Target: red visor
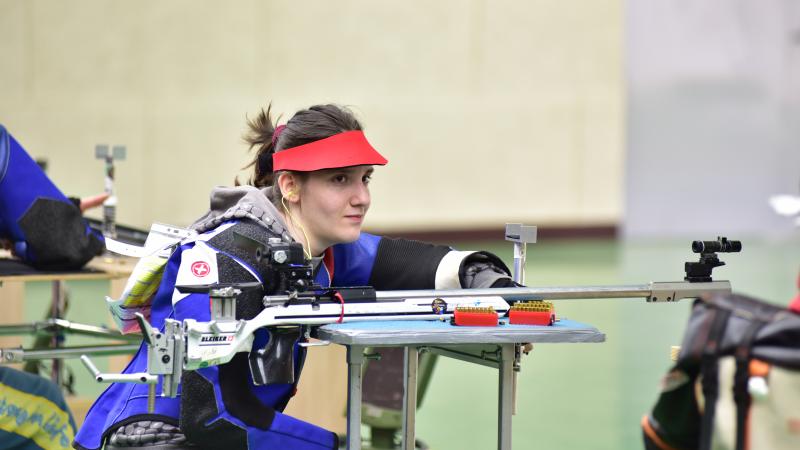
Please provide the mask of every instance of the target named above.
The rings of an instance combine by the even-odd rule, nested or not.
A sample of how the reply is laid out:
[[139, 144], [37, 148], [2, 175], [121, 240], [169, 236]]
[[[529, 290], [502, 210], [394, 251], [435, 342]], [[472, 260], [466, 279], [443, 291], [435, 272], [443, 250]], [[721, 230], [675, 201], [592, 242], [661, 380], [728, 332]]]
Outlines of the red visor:
[[382, 156], [369, 144], [362, 131], [347, 131], [330, 137], [281, 151], [272, 155], [274, 172], [282, 170], [305, 171], [313, 171], [323, 169], [338, 168], [362, 165], [385, 165], [388, 161]]

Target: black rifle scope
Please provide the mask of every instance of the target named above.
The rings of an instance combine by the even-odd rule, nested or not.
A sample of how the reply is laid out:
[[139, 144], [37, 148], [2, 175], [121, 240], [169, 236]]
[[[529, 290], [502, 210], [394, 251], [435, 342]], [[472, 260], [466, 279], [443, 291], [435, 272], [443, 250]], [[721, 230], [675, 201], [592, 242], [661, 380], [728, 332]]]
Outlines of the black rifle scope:
[[723, 252], [721, 253], [740, 252], [742, 249], [741, 241], [733, 240], [729, 240], [725, 237], [718, 237], [716, 241], [692, 241], [692, 251], [695, 253], [708, 253]]

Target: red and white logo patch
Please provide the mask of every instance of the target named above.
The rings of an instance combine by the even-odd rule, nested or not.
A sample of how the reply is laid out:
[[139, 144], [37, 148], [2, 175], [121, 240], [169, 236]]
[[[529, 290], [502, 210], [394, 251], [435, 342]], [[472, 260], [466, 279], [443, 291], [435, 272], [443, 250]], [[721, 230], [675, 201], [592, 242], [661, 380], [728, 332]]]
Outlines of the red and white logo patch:
[[207, 276], [210, 272], [210, 266], [207, 262], [203, 261], [195, 261], [191, 266], [191, 270], [192, 274], [199, 278]]

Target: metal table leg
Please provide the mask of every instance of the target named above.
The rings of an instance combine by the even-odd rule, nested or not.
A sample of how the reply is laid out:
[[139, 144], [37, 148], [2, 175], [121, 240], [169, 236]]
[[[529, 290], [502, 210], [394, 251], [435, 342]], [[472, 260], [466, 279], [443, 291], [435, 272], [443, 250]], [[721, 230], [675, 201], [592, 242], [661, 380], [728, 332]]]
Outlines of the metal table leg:
[[498, 450], [511, 450], [513, 401], [513, 382], [514, 344], [501, 344], [501, 357], [499, 371], [499, 394], [498, 417]]
[[418, 351], [417, 347], [410, 347], [404, 347], [404, 375], [403, 382], [404, 386], [403, 401], [403, 429], [402, 450], [415, 450], [415, 416], [417, 401], [417, 380], [418, 358]]
[[[65, 305], [64, 298], [64, 288], [63, 281], [59, 280], [53, 280], [51, 286], [51, 318], [56, 319], [61, 319], [64, 314]], [[51, 379], [58, 387], [63, 389], [62, 380], [63, 382], [63, 364], [61, 360], [57, 359], [53, 359], [51, 369]], [[55, 332], [51, 341], [51, 348], [56, 349], [60, 348], [63, 335], [61, 332]]]
[[362, 371], [364, 360], [364, 346], [347, 346], [348, 381], [347, 422], [347, 450], [361, 450], [361, 420], [362, 398]]

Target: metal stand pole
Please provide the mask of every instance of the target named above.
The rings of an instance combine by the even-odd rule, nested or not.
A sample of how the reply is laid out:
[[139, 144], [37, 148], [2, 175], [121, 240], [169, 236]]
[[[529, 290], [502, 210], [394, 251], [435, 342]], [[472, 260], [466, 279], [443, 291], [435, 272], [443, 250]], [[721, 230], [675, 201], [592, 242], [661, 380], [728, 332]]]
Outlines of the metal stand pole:
[[[63, 281], [59, 280], [53, 280], [51, 286], [51, 318], [56, 319], [61, 319], [64, 313], [65, 304], [64, 303], [64, 290]], [[51, 369], [51, 380], [60, 388], [62, 388], [63, 374], [63, 362], [59, 359], [53, 359]], [[60, 348], [63, 335], [61, 332], [55, 332], [51, 339], [51, 348], [56, 349]]]
[[512, 446], [512, 420], [514, 396], [515, 394], [512, 381], [515, 374], [513, 367], [514, 359], [514, 350], [515, 344], [503, 344], [501, 347], [501, 358], [499, 372], [498, 432], [498, 450], [511, 450]]
[[[117, 198], [114, 191], [114, 181], [115, 177], [114, 162], [126, 159], [126, 146], [113, 146], [110, 150], [108, 145], [102, 145], [98, 144], [95, 148], [95, 158], [104, 160], [105, 164], [105, 192], [110, 196], [103, 202], [103, 235], [116, 240], [116, 214]], [[106, 255], [111, 256], [110, 252], [106, 251]]]
[[362, 372], [364, 360], [364, 346], [347, 346], [348, 377], [347, 427], [347, 450], [361, 450], [361, 419], [362, 397]]
[[417, 380], [418, 358], [418, 349], [415, 347], [404, 347], [404, 375], [403, 382], [404, 386], [403, 401], [403, 433], [402, 450], [415, 450], [415, 416], [417, 401]]
[[[521, 344], [517, 343], [513, 345], [503, 345], [500, 372], [500, 403], [498, 437], [498, 448], [505, 450], [511, 450], [511, 433], [512, 417], [516, 412], [516, 397], [518, 373], [520, 369]], [[526, 248], [528, 243], [535, 243], [537, 239], [537, 227], [514, 223], [510, 223], [506, 225], [505, 239], [514, 243], [514, 267], [513, 280], [520, 285], [525, 285]]]

